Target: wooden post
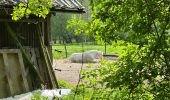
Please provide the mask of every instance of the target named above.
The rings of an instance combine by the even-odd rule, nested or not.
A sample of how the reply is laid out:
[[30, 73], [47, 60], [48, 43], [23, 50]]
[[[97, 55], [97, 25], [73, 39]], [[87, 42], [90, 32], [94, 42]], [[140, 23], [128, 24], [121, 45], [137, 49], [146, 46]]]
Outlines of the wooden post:
[[66, 42], [64, 40], [64, 46], [65, 50], [66, 58], [68, 57], [67, 51]]
[[52, 65], [52, 60], [51, 62], [50, 56], [48, 50], [45, 46], [43, 42], [42, 38], [40, 34], [40, 26], [38, 25], [36, 26], [38, 39], [40, 45], [40, 49], [42, 53], [43, 57], [45, 61], [45, 63], [47, 67], [50, 78], [52, 85], [53, 88], [57, 88], [55, 87], [59, 88], [58, 87], [57, 79], [56, 79]]
[[107, 47], [106, 38], [105, 40], [105, 45], [104, 43], [105, 52], [104, 50], [105, 54], [104, 52], [105, 56], [107, 52], [106, 50], [108, 49], [106, 49]]

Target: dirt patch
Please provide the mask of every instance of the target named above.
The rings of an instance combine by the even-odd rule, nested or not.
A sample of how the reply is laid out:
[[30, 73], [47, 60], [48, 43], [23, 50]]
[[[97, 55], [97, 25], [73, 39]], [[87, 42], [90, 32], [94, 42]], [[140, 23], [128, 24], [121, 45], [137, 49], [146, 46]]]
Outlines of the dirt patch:
[[[87, 69], [87, 70], [90, 68], [87, 68], [88, 63], [84, 63], [83, 66], [82, 63], [72, 63], [66, 59], [62, 59], [56, 60], [55, 58], [54, 62], [53, 66], [54, 64], [54, 67], [56, 76], [58, 80], [64, 80], [72, 84], [77, 84], [77, 83], [79, 79], [79, 74], [82, 66], [83, 68], [83, 69]], [[100, 65], [99, 63], [93, 63], [91, 68], [94, 68]]]
[[[54, 65], [53, 63], [54, 67], [56, 76], [58, 80], [64, 80], [72, 84], [77, 84], [77, 83], [79, 79], [79, 75], [81, 68], [82, 67], [82, 68], [87, 70], [98, 67], [101, 64], [99, 63], [92, 63], [91, 66], [93, 67], [87, 68], [88, 63], [84, 63], [83, 66], [82, 63], [71, 63], [69, 60], [65, 59], [58, 59], [60, 60], [55, 59], [54, 61]], [[117, 56], [108, 55], [103, 57], [105, 58], [103, 59], [108, 60], [112, 61], [117, 60], [118, 56]]]

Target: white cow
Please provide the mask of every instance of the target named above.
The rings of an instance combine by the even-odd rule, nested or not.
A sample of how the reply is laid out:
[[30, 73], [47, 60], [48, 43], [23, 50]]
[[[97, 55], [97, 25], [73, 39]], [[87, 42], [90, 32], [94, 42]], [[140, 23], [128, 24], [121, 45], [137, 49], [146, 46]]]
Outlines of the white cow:
[[91, 50], [84, 52], [87, 53], [97, 59], [98, 59], [102, 58], [103, 52], [102, 51], [94, 50]]
[[87, 51], [83, 53], [73, 53], [69, 58], [69, 59], [71, 62], [80, 63], [82, 62], [82, 58], [83, 58], [83, 62], [85, 63], [92, 62], [97, 62], [99, 58], [103, 57], [102, 56], [102, 52], [101, 51], [93, 50], [89, 50], [91, 51]]

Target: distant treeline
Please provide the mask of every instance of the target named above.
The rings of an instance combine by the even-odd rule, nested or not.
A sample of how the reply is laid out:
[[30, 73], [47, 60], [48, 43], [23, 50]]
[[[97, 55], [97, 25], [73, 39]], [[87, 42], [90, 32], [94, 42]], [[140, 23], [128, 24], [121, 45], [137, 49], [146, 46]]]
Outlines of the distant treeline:
[[73, 43], [90, 42], [96, 43], [96, 42], [93, 36], [92, 35], [87, 37], [87, 36], [80, 34], [75, 34], [77, 33], [73, 30], [77, 27], [74, 27], [70, 29], [67, 28], [68, 22], [68, 20], [75, 19], [73, 18], [77, 19], [81, 19], [85, 21], [89, 21], [91, 20], [90, 16], [91, 12], [91, 10], [89, 10], [88, 6], [90, 2], [89, 0], [84, 0], [80, 2], [84, 4], [82, 5], [85, 6], [86, 13], [82, 14], [78, 14], [64, 13], [59, 13], [53, 14], [53, 16], [51, 18], [51, 29], [52, 39], [54, 43], [64, 44], [65, 43], [69, 44], [70, 43], [72, 44]]

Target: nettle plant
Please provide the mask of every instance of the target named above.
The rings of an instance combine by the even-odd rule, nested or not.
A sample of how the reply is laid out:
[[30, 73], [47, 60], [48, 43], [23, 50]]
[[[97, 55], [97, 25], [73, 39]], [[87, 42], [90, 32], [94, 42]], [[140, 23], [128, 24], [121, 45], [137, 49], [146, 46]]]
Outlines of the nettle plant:
[[[86, 81], [89, 87], [95, 88], [99, 88], [101, 94], [104, 93], [103, 87], [105, 91], [110, 91], [111, 97], [116, 98], [119, 96], [124, 99], [141, 99], [145, 100], [152, 99], [159, 100], [161, 99], [166, 100], [170, 99], [170, 49], [170, 32], [170, 1], [166, 0], [99, 0], [95, 1], [93, 0], [91, 3], [93, 13], [90, 32], [96, 35], [98, 39], [106, 40], [104, 39], [115, 41], [115, 42], [121, 40], [128, 46], [120, 56], [118, 60], [112, 63], [104, 63], [98, 68], [84, 73], [83, 77]], [[115, 94], [116, 92], [117, 96]]]
[[22, 2], [18, 4], [19, 5], [13, 7], [13, 13], [10, 15], [12, 15], [12, 19], [16, 21], [19, 20], [24, 17], [28, 18], [31, 14], [34, 15], [38, 16], [39, 17], [45, 18], [49, 12], [50, 10], [51, 7], [52, 9], [52, 1], [50, 0], [27, 0], [27, 2]]

